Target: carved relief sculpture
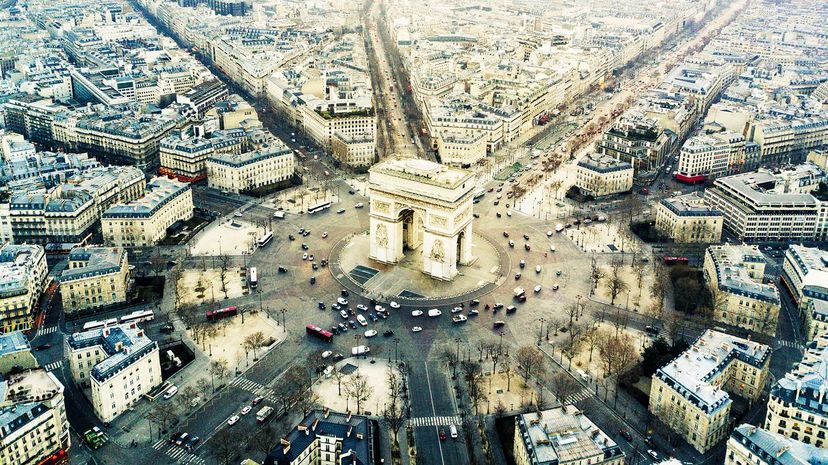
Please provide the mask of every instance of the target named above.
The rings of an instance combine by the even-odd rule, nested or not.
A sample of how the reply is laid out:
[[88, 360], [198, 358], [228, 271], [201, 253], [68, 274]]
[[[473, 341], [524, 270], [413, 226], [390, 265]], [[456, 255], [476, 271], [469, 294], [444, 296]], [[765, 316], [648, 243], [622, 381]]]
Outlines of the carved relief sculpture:
[[433, 261], [440, 263], [445, 263], [445, 248], [442, 240], [439, 239], [434, 241], [431, 252], [430, 257]]

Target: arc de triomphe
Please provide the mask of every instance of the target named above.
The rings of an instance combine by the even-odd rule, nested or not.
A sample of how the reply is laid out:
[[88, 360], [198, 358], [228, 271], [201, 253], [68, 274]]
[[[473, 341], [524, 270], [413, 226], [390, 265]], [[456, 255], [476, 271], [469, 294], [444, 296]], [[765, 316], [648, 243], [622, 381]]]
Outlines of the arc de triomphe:
[[393, 158], [374, 165], [369, 171], [370, 225], [370, 258], [384, 264], [395, 264], [404, 258], [406, 253], [422, 253], [422, 271], [435, 279], [450, 280], [457, 274], [457, 265], [467, 265], [473, 261], [472, 248], [473, 190], [475, 186], [473, 173], [421, 159], [405, 159]]

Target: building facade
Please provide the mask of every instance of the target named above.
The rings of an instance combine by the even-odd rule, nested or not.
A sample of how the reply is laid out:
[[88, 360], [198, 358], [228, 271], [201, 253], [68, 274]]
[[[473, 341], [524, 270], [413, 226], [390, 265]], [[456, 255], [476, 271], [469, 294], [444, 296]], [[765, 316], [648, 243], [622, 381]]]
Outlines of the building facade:
[[372, 441], [376, 433], [367, 417], [345, 413], [317, 410], [311, 412], [273, 448], [264, 461], [264, 465], [325, 465], [348, 464], [372, 464], [376, 459]]
[[73, 334], [66, 339], [66, 354], [72, 375], [76, 383], [91, 388], [91, 403], [96, 414], [101, 421], [108, 422], [116, 418], [162, 382], [158, 344], [147, 337], [142, 330], [134, 324], [109, 326]]
[[48, 272], [47, 267], [44, 248], [37, 245], [5, 245], [0, 248], [0, 333], [8, 333], [14, 331], [27, 331], [32, 329], [34, 313], [37, 309], [36, 305], [44, 289]]
[[722, 232], [723, 220], [721, 212], [712, 208], [696, 192], [662, 199], [655, 208], [655, 227], [658, 232], [677, 243], [715, 243], [720, 241]]
[[660, 369], [653, 375], [649, 401], [649, 410], [667, 426], [682, 436], [698, 451], [704, 453], [728, 435], [727, 429], [732, 402], [727, 391], [752, 400], [758, 399], [764, 388], [770, 362], [771, 352], [769, 346], [711, 330], [706, 330], [692, 346], [678, 357]]
[[803, 443], [749, 424], [744, 424], [735, 428], [727, 443], [727, 448], [724, 465], [808, 465], [828, 463], [828, 450]]
[[128, 260], [126, 250], [119, 248], [95, 247], [82, 247], [73, 249], [69, 254], [68, 265], [61, 275], [60, 280], [60, 286], [64, 312], [73, 313], [82, 310], [126, 302], [129, 282]]
[[799, 245], [790, 245], [786, 252], [780, 277], [780, 282], [798, 306], [807, 335], [806, 339], [811, 340], [828, 329], [828, 252], [816, 248], [806, 247]]
[[608, 155], [590, 154], [581, 159], [577, 165], [575, 184], [583, 194], [595, 198], [599, 198], [621, 193], [632, 191], [634, 170], [630, 163], [620, 161]]
[[256, 150], [239, 153], [217, 153], [207, 158], [207, 169], [208, 185], [214, 188], [237, 193], [262, 190], [272, 187], [285, 185], [291, 181], [295, 172], [295, 156], [290, 149], [280, 143], [269, 146], [264, 146]]

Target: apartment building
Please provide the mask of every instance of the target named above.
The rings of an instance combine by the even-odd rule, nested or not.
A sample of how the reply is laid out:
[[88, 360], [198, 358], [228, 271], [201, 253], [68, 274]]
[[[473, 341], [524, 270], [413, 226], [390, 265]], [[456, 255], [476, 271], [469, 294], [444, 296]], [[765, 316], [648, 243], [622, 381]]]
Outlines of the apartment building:
[[54, 454], [64, 457], [71, 446], [70, 432], [64, 402], [64, 387], [54, 374], [42, 368], [34, 368], [12, 374], [0, 373], [4, 375], [0, 381], [0, 463], [12, 465], [38, 465]]
[[66, 339], [65, 351], [72, 376], [76, 383], [91, 388], [91, 403], [96, 414], [101, 421], [108, 422], [116, 418], [162, 382], [158, 344], [147, 337], [142, 329], [133, 324], [109, 326], [73, 334]]
[[583, 195], [600, 198], [612, 195], [632, 191], [634, 170], [630, 163], [621, 161], [609, 155], [591, 153], [583, 157], [577, 164], [575, 184]]
[[658, 232], [677, 243], [715, 243], [720, 241], [722, 232], [723, 220], [721, 212], [710, 207], [698, 193], [691, 193], [662, 199], [655, 208], [655, 227]]
[[48, 271], [43, 247], [36, 245], [7, 245], [0, 246], [0, 333], [7, 333], [13, 331], [29, 331], [32, 327], [34, 314], [38, 300], [44, 288]]
[[707, 284], [713, 296], [713, 318], [724, 323], [771, 336], [775, 336], [780, 306], [780, 300], [777, 288], [774, 284], [764, 284], [764, 277], [766, 262], [764, 256], [756, 246], [742, 245], [717, 245], [708, 247], [705, 253], [703, 272]]
[[798, 306], [801, 318], [804, 323], [806, 339], [810, 340], [828, 329], [828, 252], [816, 248], [806, 247], [799, 245], [790, 245], [786, 251], [780, 278], [780, 282]]
[[659, 86], [661, 89], [690, 96], [695, 103], [696, 114], [704, 115], [712, 103], [721, 93], [724, 88], [734, 79], [733, 67], [725, 62], [706, 61], [699, 56], [694, 56], [673, 67], [663, 79]]
[[768, 399], [767, 410], [764, 428], [771, 432], [818, 447], [825, 447], [828, 430], [828, 409], [826, 405], [828, 399], [825, 395], [828, 383], [824, 374], [828, 368], [828, 333], [822, 333], [806, 344], [805, 352], [801, 361], [772, 387]]
[[230, 95], [226, 85], [217, 79], [213, 79], [194, 86], [182, 94], [176, 96], [176, 102], [188, 108], [189, 111], [188, 116], [200, 118], [217, 103], [224, 100]]
[[743, 424], [735, 428], [727, 443], [727, 448], [724, 465], [810, 465], [828, 463], [828, 450], [803, 443], [749, 424]]
[[828, 119], [816, 117], [798, 119], [780, 118], [769, 117], [756, 120], [749, 129], [752, 136], [752, 140], [760, 146], [760, 159], [762, 165], [781, 165], [789, 163], [800, 163], [806, 159], [807, 155], [811, 150], [820, 148], [828, 143]]
[[477, 163], [487, 156], [487, 142], [486, 133], [482, 131], [461, 132], [445, 130], [438, 133], [436, 137], [437, 152], [439, 153], [441, 162], [445, 164], [456, 165], [463, 167], [468, 167]]
[[286, 185], [293, 177], [295, 170], [295, 156], [289, 148], [278, 142], [271, 145], [264, 145], [255, 150], [241, 153], [217, 153], [207, 158], [208, 186], [236, 193], [258, 191], [274, 187]]
[[367, 417], [349, 413], [339, 413], [327, 410], [313, 410], [271, 450], [264, 461], [263, 465], [317, 465], [340, 464], [368, 464], [375, 463], [373, 441], [374, 435], [378, 434]]
[[168, 228], [180, 221], [185, 221], [192, 218], [194, 208], [191, 188], [188, 184], [164, 177], [156, 177], [147, 184], [145, 195], [141, 198], [111, 207], [101, 214], [101, 227], [104, 240], [107, 244], [117, 247], [146, 247], [155, 245], [166, 237]]
[[353, 135], [337, 133], [334, 136], [331, 149], [333, 157], [343, 165], [359, 169], [369, 168], [377, 158], [376, 153], [376, 144], [375, 137], [369, 133]]
[[28, 370], [38, 368], [39, 365], [31, 350], [31, 346], [25, 334], [18, 330], [7, 333], [0, 334], [0, 374], [7, 373], [13, 369], [18, 370]]
[[630, 110], [620, 117], [608, 130], [603, 133], [601, 138], [596, 144], [596, 151], [614, 158], [631, 164], [637, 174], [641, 171], [653, 171], [660, 167], [669, 151], [671, 142], [670, 138], [658, 124], [656, 120], [647, 117], [640, 111]]
[[583, 412], [573, 405], [563, 405], [558, 407], [537, 412], [521, 414], [515, 417], [515, 432], [513, 454], [516, 465], [578, 465], [583, 464], [606, 465], [624, 465], [625, 454], [614, 440], [591, 421]]
[[667, 426], [682, 436], [698, 451], [704, 453], [728, 435], [727, 429], [732, 402], [728, 392], [753, 400], [758, 399], [764, 388], [770, 361], [771, 351], [768, 346], [712, 330], [706, 330], [689, 349], [653, 374], [648, 409]]
[[721, 211], [724, 219], [724, 227], [743, 241], [824, 240], [828, 235], [828, 200], [814, 196], [821, 182], [825, 182], [825, 172], [809, 162], [792, 167], [771, 169], [761, 168], [756, 171], [718, 178], [711, 187], [705, 190], [705, 199], [712, 207]]
[[78, 247], [69, 252], [67, 268], [60, 275], [60, 286], [64, 312], [71, 313], [87, 309], [106, 306], [126, 302], [129, 282], [128, 260], [126, 251], [120, 248], [100, 247]]
[[700, 135], [689, 138], [682, 147], [679, 156], [679, 160], [675, 177], [679, 182], [692, 183], [701, 182], [709, 178], [716, 178], [741, 172], [745, 157], [745, 138], [741, 134], [729, 131], [723, 131]]

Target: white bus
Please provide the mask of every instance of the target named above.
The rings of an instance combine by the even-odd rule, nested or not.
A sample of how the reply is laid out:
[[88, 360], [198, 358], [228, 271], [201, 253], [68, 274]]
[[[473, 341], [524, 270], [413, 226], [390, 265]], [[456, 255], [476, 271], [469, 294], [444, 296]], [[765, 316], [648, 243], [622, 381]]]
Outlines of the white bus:
[[82, 327], [84, 331], [94, 329], [103, 328], [106, 324], [106, 326], [110, 326], [118, 324], [117, 318], [112, 318], [104, 321], [92, 321], [85, 323]]
[[331, 202], [323, 202], [316, 205], [312, 206], [308, 208], [308, 213], [311, 214], [317, 213], [327, 209], [331, 207]]
[[127, 323], [137, 323], [141, 322], [150, 321], [154, 319], [154, 312], [151, 310], [146, 310], [142, 311], [136, 311], [129, 314], [125, 315], [120, 318], [120, 323], [124, 324]]
[[249, 282], [249, 286], [254, 289], [258, 286], [258, 281], [257, 268], [252, 266], [249, 270], [248, 276]]
[[269, 243], [272, 239], [273, 238], [273, 234], [272, 232], [268, 232], [257, 240], [258, 247], [263, 247]]

